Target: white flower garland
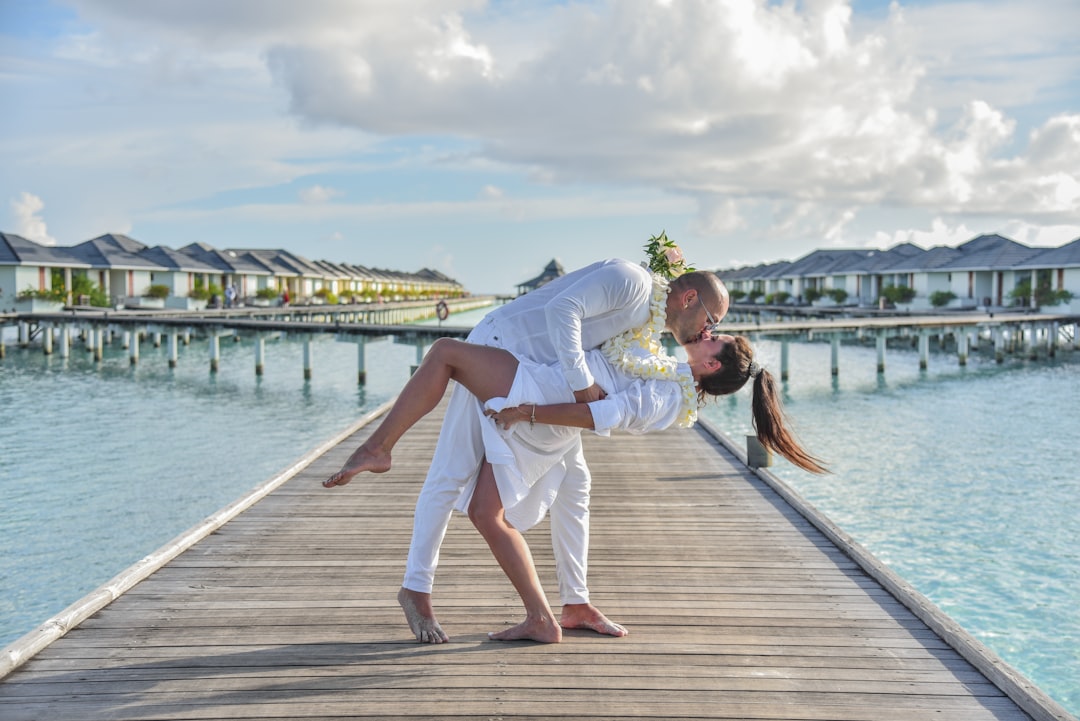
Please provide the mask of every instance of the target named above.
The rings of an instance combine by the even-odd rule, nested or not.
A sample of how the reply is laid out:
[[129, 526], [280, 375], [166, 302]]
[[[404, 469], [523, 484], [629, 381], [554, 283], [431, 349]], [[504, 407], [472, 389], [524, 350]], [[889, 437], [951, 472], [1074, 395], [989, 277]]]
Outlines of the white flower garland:
[[668, 281], [655, 271], [652, 275], [653, 287], [650, 303], [650, 317], [646, 325], [629, 330], [606, 341], [601, 345], [601, 351], [614, 367], [629, 375], [644, 379], [673, 380], [679, 382], [682, 390], [682, 402], [677, 425], [684, 428], [692, 426], [697, 421], [697, 391], [693, 376], [688, 367], [681, 369], [678, 361], [667, 354], [659, 339], [666, 323], [666, 300], [670, 289]]

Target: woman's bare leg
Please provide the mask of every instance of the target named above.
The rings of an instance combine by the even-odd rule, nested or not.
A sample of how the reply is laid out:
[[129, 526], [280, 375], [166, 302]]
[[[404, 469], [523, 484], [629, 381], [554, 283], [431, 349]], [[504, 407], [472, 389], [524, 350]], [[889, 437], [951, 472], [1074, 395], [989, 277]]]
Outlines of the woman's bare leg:
[[488, 635], [495, 640], [531, 640], [544, 643], [561, 642], [562, 634], [559, 623], [549, 605], [539, 580], [528, 545], [522, 535], [506, 521], [491, 465], [485, 461], [481, 467], [469, 511], [470, 518], [487, 542], [495, 557], [522, 599], [526, 610], [526, 620], [511, 628]]
[[519, 363], [509, 351], [441, 337], [432, 345], [416, 371], [406, 384], [384, 420], [368, 439], [353, 453], [340, 470], [322, 484], [328, 488], [347, 484], [354, 476], [363, 471], [382, 473], [391, 468], [391, 451], [403, 434], [438, 404], [443, 397], [451, 379], [459, 382], [482, 402], [494, 397], [508, 395]]

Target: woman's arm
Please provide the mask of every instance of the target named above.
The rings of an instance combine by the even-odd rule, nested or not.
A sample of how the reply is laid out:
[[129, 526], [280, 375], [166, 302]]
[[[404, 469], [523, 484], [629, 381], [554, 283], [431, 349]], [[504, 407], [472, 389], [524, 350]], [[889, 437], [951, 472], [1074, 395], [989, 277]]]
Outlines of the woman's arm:
[[524, 422], [575, 427], [592, 430], [594, 426], [593, 416], [589, 404], [573, 403], [544, 405], [524, 404], [517, 406], [504, 408], [498, 412], [488, 409], [485, 413], [506, 430], [516, 423]]

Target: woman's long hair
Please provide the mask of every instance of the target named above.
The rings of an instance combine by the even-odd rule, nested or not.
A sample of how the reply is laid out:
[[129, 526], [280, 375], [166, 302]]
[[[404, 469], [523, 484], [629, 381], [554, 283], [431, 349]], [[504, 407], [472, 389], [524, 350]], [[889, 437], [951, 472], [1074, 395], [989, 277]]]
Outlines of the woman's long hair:
[[815, 473], [824, 473], [828, 470], [815, 458], [805, 451], [788, 429], [778, 387], [774, 377], [754, 361], [752, 347], [744, 336], [734, 336], [733, 342], [726, 343], [716, 357], [722, 366], [719, 371], [699, 379], [699, 398], [731, 394], [742, 388], [749, 380], [753, 379], [752, 414], [754, 427], [759, 441], [768, 449], [779, 454], [800, 468]]

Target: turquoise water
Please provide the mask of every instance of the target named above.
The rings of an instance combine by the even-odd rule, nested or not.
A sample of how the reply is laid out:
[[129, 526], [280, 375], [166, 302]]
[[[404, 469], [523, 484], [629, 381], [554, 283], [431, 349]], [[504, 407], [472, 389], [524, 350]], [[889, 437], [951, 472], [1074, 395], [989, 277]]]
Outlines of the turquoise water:
[[[791, 348], [791, 380], [784, 388], [792, 423], [807, 446], [828, 462], [835, 474], [818, 478], [780, 461], [772, 469], [857, 540], [1073, 713], [1080, 711], [1080, 523], [1074, 510], [1080, 486], [1074, 450], [1080, 431], [1080, 354], [1049, 362], [1008, 361], [1000, 366], [977, 356], [962, 370], [953, 355], [934, 353], [927, 371], [920, 371], [915, 351], [889, 349], [885, 376], [877, 375], [875, 349], [844, 346], [839, 378], [831, 378], [828, 344], [799, 344]], [[205, 342], [182, 349], [178, 369], [168, 370], [164, 350], [143, 345], [135, 369], [118, 347], [99, 365], [77, 348], [67, 361], [11, 347], [0, 367], [0, 644], [6, 645], [158, 547], [276, 473], [397, 392], [417, 358], [414, 347], [383, 341], [367, 346], [368, 386], [356, 386], [356, 346], [326, 337], [315, 342], [313, 379], [303, 381], [301, 345], [287, 340], [267, 343], [266, 375], [256, 380], [251, 345], [222, 343], [221, 373], [209, 375]], [[735, 438], [750, 431], [749, 396], [743, 392], [710, 404], [704, 413]], [[779, 345], [760, 341], [758, 353], [766, 368], [778, 369]], [[452, 317], [453, 325], [472, 325], [482, 311]]]

